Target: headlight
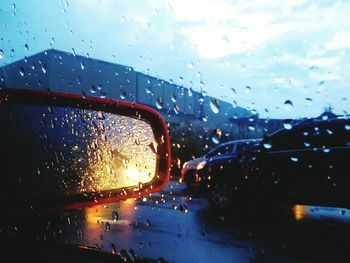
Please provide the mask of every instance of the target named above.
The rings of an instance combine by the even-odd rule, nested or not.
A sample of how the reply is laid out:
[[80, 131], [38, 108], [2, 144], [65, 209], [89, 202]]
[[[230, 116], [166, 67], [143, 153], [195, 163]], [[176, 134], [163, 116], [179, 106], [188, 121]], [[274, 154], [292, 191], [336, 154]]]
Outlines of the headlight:
[[199, 170], [203, 168], [205, 167], [203, 166], [205, 166], [207, 162], [205, 161], [201, 161], [197, 166], [197, 170]]

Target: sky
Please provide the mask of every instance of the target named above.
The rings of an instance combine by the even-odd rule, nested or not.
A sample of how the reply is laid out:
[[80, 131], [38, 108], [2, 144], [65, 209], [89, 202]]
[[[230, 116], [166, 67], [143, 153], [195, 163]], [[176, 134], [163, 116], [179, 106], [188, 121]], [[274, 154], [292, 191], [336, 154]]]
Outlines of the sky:
[[275, 118], [289, 118], [312, 117], [320, 115], [326, 106], [331, 106], [336, 114], [350, 113], [350, 25], [348, 17], [350, 13], [350, 1], [266, 0], [237, 1], [221, 0], [81, 0], [68, 1], [54, 0], [48, 1], [0, 0], [0, 66], [4, 65], [50, 48], [61, 50], [132, 67], [136, 70], [174, 83], [258, 112], [260, 117]]

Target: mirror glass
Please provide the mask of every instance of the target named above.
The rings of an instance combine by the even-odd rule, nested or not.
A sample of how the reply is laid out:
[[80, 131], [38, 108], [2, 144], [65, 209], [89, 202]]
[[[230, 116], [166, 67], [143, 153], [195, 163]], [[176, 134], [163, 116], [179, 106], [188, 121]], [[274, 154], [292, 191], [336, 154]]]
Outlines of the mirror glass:
[[37, 105], [10, 102], [0, 104], [0, 147], [2, 156], [0, 163], [3, 172], [2, 176], [7, 189], [13, 193], [19, 192], [21, 196], [40, 198], [54, 198], [65, 197], [83, 193], [100, 192], [127, 187], [137, 187], [152, 180], [156, 172], [157, 147], [151, 125], [143, 120], [111, 113], [84, 109], [56, 106]]

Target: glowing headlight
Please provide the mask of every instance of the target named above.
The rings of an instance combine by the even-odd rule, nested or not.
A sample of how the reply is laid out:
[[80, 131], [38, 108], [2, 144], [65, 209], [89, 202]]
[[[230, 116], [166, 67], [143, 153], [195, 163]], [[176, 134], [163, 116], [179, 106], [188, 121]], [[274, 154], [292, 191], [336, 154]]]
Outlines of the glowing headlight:
[[203, 166], [205, 166], [207, 162], [205, 161], [201, 161], [197, 166], [197, 170], [199, 170], [203, 168], [205, 167]]

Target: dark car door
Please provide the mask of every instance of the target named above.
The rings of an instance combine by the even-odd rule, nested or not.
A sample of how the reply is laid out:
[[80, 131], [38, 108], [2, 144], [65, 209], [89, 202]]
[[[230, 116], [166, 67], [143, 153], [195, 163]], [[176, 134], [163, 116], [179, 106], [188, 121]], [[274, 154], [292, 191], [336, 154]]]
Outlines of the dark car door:
[[319, 198], [326, 201], [326, 204], [334, 206], [342, 206], [349, 207], [350, 202], [350, 198], [348, 194], [348, 190], [350, 186], [348, 163], [350, 159], [350, 130], [349, 121], [339, 120], [334, 123], [326, 123], [319, 128], [320, 135], [318, 139], [318, 148], [320, 152], [320, 157], [318, 161], [320, 169], [317, 178], [317, 184], [319, 192]]
[[277, 198], [283, 201], [302, 203], [314, 202], [314, 199], [319, 196], [319, 190], [316, 184], [317, 180], [317, 172], [321, 169], [319, 161], [322, 155], [322, 149], [318, 148], [319, 127], [299, 126], [289, 130], [284, 130], [271, 136], [264, 144], [269, 145], [268, 149], [263, 150], [261, 158], [262, 176], [262, 183], [265, 194], [275, 199]]

